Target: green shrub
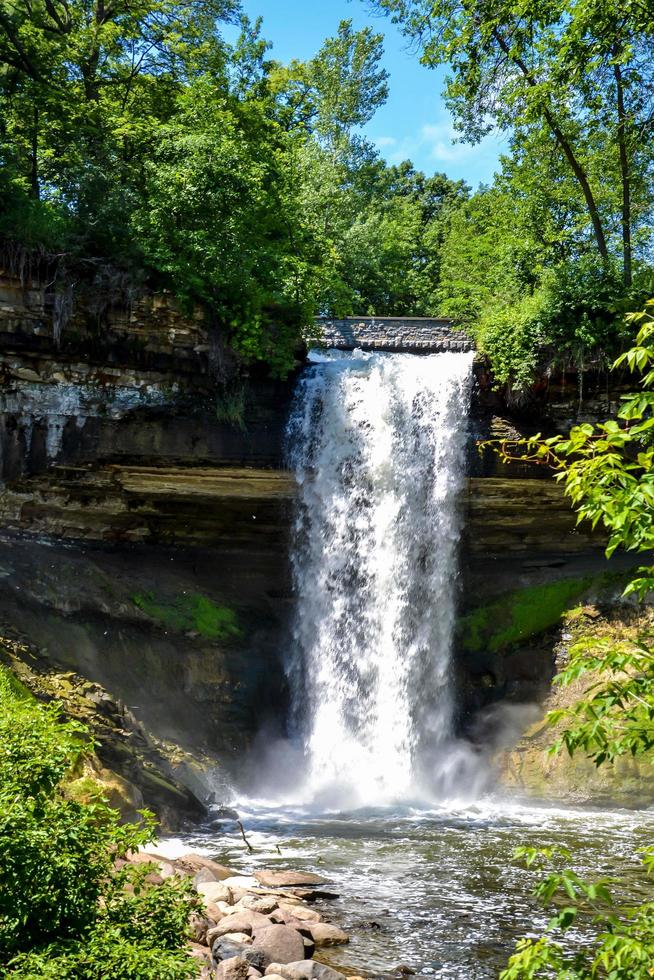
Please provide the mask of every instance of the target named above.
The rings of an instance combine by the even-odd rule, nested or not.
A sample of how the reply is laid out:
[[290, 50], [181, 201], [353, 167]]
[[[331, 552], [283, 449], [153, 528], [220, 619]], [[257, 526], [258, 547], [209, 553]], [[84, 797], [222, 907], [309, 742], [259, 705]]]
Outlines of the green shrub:
[[189, 883], [177, 879], [152, 888], [146, 885], [147, 866], [116, 868], [115, 859], [152, 841], [154, 820], [145, 811], [141, 825], [120, 825], [119, 814], [98, 797], [87, 804], [66, 797], [62, 791], [64, 779], [90, 744], [83, 726], [63, 720], [58, 705], [40, 705], [13, 682], [10, 674], [0, 667], [0, 971], [5, 977], [94, 980], [184, 980], [196, 971], [184, 949], [188, 917], [194, 903]]
[[510, 382], [518, 389], [528, 387], [538, 363], [539, 349], [544, 340], [544, 319], [545, 297], [541, 290], [533, 295], [528, 296], [509, 306], [490, 307], [481, 317], [475, 332], [480, 350], [491, 359], [495, 380], [501, 384]]

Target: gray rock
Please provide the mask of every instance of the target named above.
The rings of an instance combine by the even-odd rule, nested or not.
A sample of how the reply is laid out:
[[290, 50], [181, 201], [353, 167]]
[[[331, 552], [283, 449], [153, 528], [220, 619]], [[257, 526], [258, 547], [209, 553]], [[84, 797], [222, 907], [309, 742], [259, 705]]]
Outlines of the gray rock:
[[264, 950], [257, 948], [253, 945], [247, 949], [244, 955], [251, 968], [257, 970], [262, 976], [267, 966], [270, 961], [268, 956]]
[[344, 975], [323, 964], [313, 960], [303, 960], [286, 964], [272, 963], [266, 970], [266, 977], [279, 975], [285, 980], [343, 980]]
[[211, 952], [214, 962], [219, 963], [235, 957], [239, 957], [243, 958], [248, 947], [245, 943], [240, 942], [223, 938], [217, 938], [211, 942]]
[[267, 960], [266, 967], [272, 962], [281, 963], [287, 963], [297, 961], [303, 958], [305, 953], [303, 940], [299, 932], [285, 925], [269, 925], [265, 928], [257, 929], [254, 934], [253, 948], [262, 950], [266, 954]]

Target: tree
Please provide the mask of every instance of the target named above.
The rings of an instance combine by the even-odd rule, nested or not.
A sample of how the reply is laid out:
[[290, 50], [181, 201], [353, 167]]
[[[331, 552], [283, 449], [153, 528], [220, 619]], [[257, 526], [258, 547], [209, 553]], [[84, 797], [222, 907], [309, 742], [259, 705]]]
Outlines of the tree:
[[[520, 3], [478, 0], [377, 0], [376, 6], [392, 14], [408, 35], [420, 44], [425, 65], [449, 64], [451, 71], [445, 93], [464, 139], [476, 142], [494, 126], [511, 133], [513, 150], [533, 159], [534, 139], [554, 141], [560, 161], [567, 167], [584, 207], [588, 228], [601, 261], [609, 262], [616, 232], [621, 238], [624, 285], [631, 285], [634, 248], [634, 232], [650, 219], [652, 159], [649, 135], [654, 124], [654, 23], [641, 0], [554, 0], [544, 4], [537, 0]], [[619, 195], [605, 191], [615, 173]]]

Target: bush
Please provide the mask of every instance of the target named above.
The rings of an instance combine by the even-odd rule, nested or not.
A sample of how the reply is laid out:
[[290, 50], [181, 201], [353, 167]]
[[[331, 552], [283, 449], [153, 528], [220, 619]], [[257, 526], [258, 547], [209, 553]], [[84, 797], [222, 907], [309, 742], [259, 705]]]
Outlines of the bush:
[[538, 363], [539, 350], [544, 338], [544, 319], [545, 297], [540, 291], [509, 306], [489, 309], [480, 319], [476, 332], [479, 348], [491, 361], [495, 380], [501, 384], [510, 383], [518, 389], [526, 388], [532, 379]]
[[84, 727], [64, 720], [58, 705], [40, 705], [18, 685], [7, 671], [0, 667], [0, 966], [2, 975], [26, 980], [39, 977], [76, 978], [83, 980], [182, 980], [193, 975], [195, 967], [184, 950], [189, 912], [194, 906], [190, 885], [177, 879], [152, 888], [146, 885], [147, 866], [116, 868], [115, 859], [152, 841], [154, 818], [145, 812], [141, 825], [120, 825], [119, 814], [99, 798], [85, 804], [65, 797], [61, 787], [74, 765], [90, 746]]

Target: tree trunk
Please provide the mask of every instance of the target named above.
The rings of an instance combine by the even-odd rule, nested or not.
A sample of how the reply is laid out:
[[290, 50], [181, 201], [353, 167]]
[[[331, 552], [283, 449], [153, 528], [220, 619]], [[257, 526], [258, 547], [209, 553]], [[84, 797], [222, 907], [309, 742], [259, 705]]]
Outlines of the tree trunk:
[[31, 136], [30, 163], [30, 190], [32, 197], [38, 201], [40, 198], [40, 189], [38, 159], [38, 146], [39, 114], [38, 109], [35, 107], [33, 111], [33, 120]]
[[[600, 215], [588, 177], [576, 156], [570, 142], [558, 123], [552, 111], [545, 105], [543, 109], [543, 116], [562, 151], [582, 191], [588, 212], [593, 228], [594, 235], [600, 256], [605, 263], [609, 260], [609, 253]], [[499, 31], [495, 29], [493, 34], [505, 55], [516, 65], [529, 85], [535, 88], [536, 82], [524, 61], [514, 53], [508, 43]]]
[[614, 74], [616, 82], [618, 120], [617, 135], [622, 186], [622, 231], [623, 253], [623, 276], [625, 286], [632, 287], [632, 253], [631, 230], [631, 184], [629, 160], [627, 145], [627, 127], [628, 123], [624, 99], [624, 85], [621, 67], [617, 62], [614, 66]]

